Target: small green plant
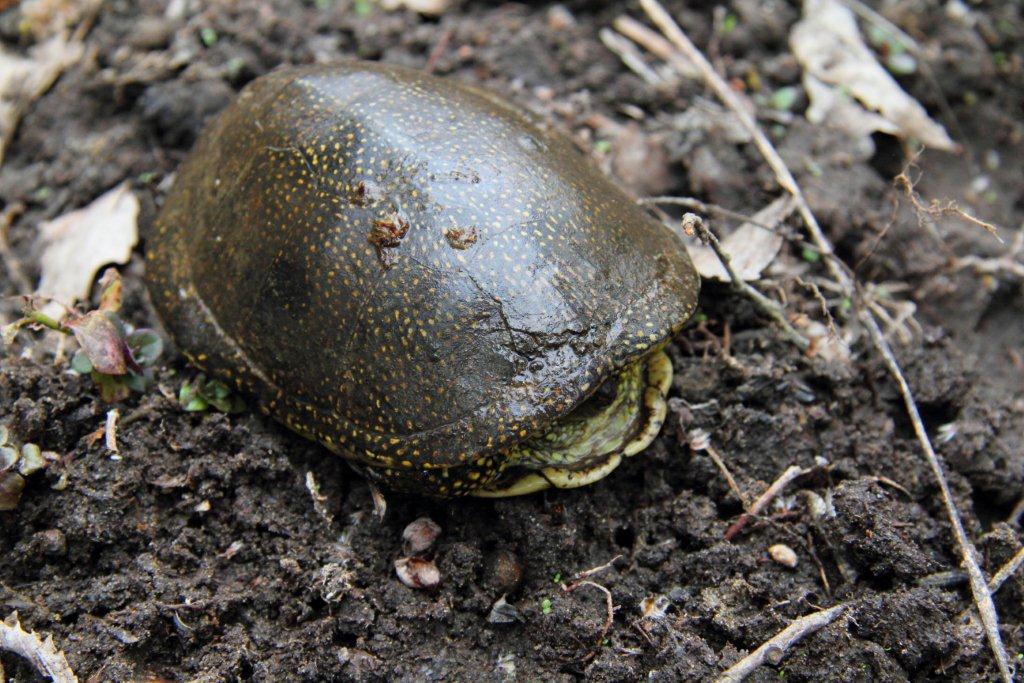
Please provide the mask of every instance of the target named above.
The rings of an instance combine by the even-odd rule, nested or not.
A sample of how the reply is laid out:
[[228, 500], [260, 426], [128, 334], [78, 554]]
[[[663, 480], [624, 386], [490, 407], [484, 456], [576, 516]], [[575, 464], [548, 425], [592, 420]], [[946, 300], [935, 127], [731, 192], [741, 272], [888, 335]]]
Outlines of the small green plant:
[[806, 247], [802, 249], [801, 255], [804, 261], [811, 263], [815, 263], [820, 262], [821, 256], [819, 252], [809, 247]]
[[552, 610], [552, 601], [548, 598], [544, 598], [541, 602], [541, 610], [544, 615], [550, 614]]
[[732, 13], [728, 13], [722, 22], [720, 30], [720, 35], [725, 36], [730, 34], [735, 30], [739, 23], [739, 19], [737, 15]]
[[25, 478], [43, 469], [60, 457], [51, 451], [42, 451], [38, 445], [33, 443], [17, 443], [10, 429], [6, 425], [0, 424], [0, 511], [16, 510], [25, 486]]
[[561, 582], [562, 577], [560, 572], [556, 572], [553, 578], [553, 582], [557, 584]]
[[217, 31], [213, 28], [208, 26], [200, 29], [199, 35], [203, 43], [206, 47], [213, 47], [218, 41], [219, 37]]
[[373, 4], [372, 0], [354, 0], [353, 7], [356, 15], [360, 17], [366, 17], [373, 13]]
[[204, 373], [200, 373], [194, 379], [184, 382], [179, 390], [178, 401], [185, 410], [191, 412], [200, 412], [212, 409], [226, 413], [236, 413], [245, 410], [245, 405], [240, 397], [232, 393], [228, 386], [216, 379], [208, 379]]
[[9, 345], [22, 327], [41, 327], [57, 331], [75, 338], [80, 347], [71, 358], [71, 368], [77, 373], [91, 376], [105, 402], [114, 402], [126, 399], [131, 391], [144, 392], [153, 382], [152, 368], [163, 351], [163, 341], [155, 331], [143, 328], [134, 329], [119, 317], [122, 297], [122, 282], [119, 272], [109, 267], [100, 279], [101, 297], [99, 308], [83, 313], [71, 309], [58, 321], [45, 313], [30, 300], [27, 304], [24, 317], [2, 329], [4, 343]]

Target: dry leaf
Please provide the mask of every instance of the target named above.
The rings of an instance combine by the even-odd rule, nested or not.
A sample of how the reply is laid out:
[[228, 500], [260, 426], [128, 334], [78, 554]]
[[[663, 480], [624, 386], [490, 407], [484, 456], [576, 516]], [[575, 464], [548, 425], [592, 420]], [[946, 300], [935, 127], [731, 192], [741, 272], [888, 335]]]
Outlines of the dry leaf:
[[[730, 264], [741, 280], [750, 281], [759, 279], [762, 272], [775, 258], [783, 242], [782, 234], [761, 226], [776, 227], [793, 212], [795, 205], [790, 195], [784, 195], [756, 213], [751, 219], [720, 240], [722, 250], [730, 256]], [[730, 278], [723, 265], [710, 247], [688, 243], [687, 248], [700, 275], [704, 278], [728, 282]]]
[[22, 0], [20, 8], [21, 20], [19, 28], [22, 32], [30, 34], [38, 41], [57, 35], [64, 35], [88, 14], [94, 14], [103, 0]]
[[860, 137], [877, 130], [905, 138], [914, 137], [928, 147], [949, 151], [957, 147], [941, 125], [932, 120], [921, 105], [902, 89], [863, 41], [853, 12], [838, 0], [804, 0], [803, 19], [794, 26], [790, 34], [790, 47], [804, 69], [804, 85], [811, 102], [806, 115], [812, 123], [826, 123]]
[[43, 311], [58, 318], [61, 312], [60, 304], [69, 304], [88, 296], [97, 271], [106, 264], [127, 262], [138, 239], [137, 221], [139, 202], [125, 182], [106, 193], [84, 208], [68, 213], [40, 226], [40, 236], [45, 245], [40, 261], [42, 274], [37, 294], [60, 302], [55, 306], [49, 303]]
[[47, 635], [45, 641], [35, 632], [27, 632], [22, 628], [16, 612], [12, 612], [0, 625], [0, 649], [15, 653], [28, 660], [39, 674], [57, 683], [77, 683], [78, 679], [71, 669], [63, 652], [56, 647], [51, 636]]
[[80, 59], [84, 46], [79, 42], [68, 42], [61, 36], [56, 36], [31, 48], [26, 58], [0, 49], [0, 163], [3, 159], [7, 145], [12, 137], [21, 117], [29, 105], [49, 89], [64, 69]]
[[82, 316], [76, 316], [65, 322], [89, 360], [94, 370], [105, 375], [122, 375], [127, 373], [130, 354], [122, 333], [106, 313], [99, 311], [92, 311]]

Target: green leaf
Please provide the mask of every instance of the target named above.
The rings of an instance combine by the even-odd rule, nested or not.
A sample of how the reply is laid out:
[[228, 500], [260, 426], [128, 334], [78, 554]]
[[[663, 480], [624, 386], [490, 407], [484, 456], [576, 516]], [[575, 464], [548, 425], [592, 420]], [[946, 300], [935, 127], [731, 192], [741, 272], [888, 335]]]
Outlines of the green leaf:
[[737, 26], [739, 21], [738, 16], [732, 13], [728, 13], [724, 19], [721, 28], [721, 35], [727, 35], [733, 32]]
[[211, 47], [218, 42], [218, 35], [215, 29], [207, 26], [200, 29], [200, 38], [206, 47]]
[[142, 328], [131, 333], [127, 339], [128, 345], [136, 362], [142, 366], [148, 366], [153, 364], [163, 352], [164, 346], [163, 340], [154, 330]]
[[72, 357], [70, 365], [73, 371], [79, 374], [85, 375], [90, 374], [93, 370], [93, 366], [84, 350], [78, 349]]
[[781, 111], [791, 111], [795, 105], [800, 90], [795, 86], [785, 86], [775, 91], [770, 97], [769, 102], [770, 106], [775, 109]]
[[190, 412], [200, 412], [208, 409], [209, 405], [204, 399], [196, 395], [183, 405], [184, 410]]
[[552, 610], [552, 602], [549, 598], [544, 598], [541, 602], [541, 610], [544, 615], [550, 614]]
[[113, 403], [126, 399], [130, 394], [130, 390], [125, 382], [123, 377], [104, 374], [96, 371], [92, 371], [91, 375], [95, 383], [99, 389], [101, 398], [104, 402]]

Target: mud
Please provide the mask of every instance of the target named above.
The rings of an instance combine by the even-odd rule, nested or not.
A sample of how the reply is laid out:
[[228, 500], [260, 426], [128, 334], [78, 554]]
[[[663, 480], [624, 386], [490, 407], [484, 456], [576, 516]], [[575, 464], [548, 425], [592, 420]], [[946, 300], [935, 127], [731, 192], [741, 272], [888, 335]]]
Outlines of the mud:
[[[0, 419], [20, 438], [61, 454], [62, 460], [30, 478], [18, 509], [0, 515], [0, 601], [29, 627], [51, 634], [82, 680], [642, 680], [710, 679], [803, 614], [845, 602], [850, 612], [756, 672], [751, 680], [994, 680], [996, 669], [978, 623], [959, 616], [972, 604], [940, 498], [890, 377], [864, 337], [855, 337], [848, 366], [803, 354], [727, 286], [707, 284], [700, 316], [670, 347], [676, 369], [670, 422], [653, 446], [594, 487], [501, 501], [438, 501], [390, 495], [384, 522], [375, 519], [369, 488], [339, 460], [251, 410], [235, 415], [183, 412], [176, 399], [179, 386], [195, 373], [171, 348], [163, 358], [156, 388], [121, 404], [117, 455], [93, 436], [108, 412], [90, 381], [53, 360], [53, 338], [26, 334], [0, 360]], [[437, 20], [383, 11], [369, 2], [171, 3], [184, 11], [170, 16], [158, 2], [106, 3], [87, 38], [87, 57], [27, 112], [0, 171], [1, 205], [26, 207], [9, 230], [12, 250], [32, 279], [38, 276], [37, 226], [128, 179], [142, 202], [142, 242], [125, 273], [127, 318], [136, 325], [157, 325], [141, 281], [145, 237], [174, 170], [205, 120], [251, 79], [277, 65], [357, 56], [423, 67], [430, 59], [438, 73], [495, 89], [567, 130], [634, 191], [694, 196], [753, 213], [781, 191], [754, 150], [709, 127], [681, 129], [677, 117], [707, 95], [695, 82], [662, 92], [643, 83], [599, 42], [598, 31], [635, 3], [461, 3]], [[802, 120], [798, 115], [771, 132], [841, 254], [864, 282], [885, 283], [895, 297], [915, 303], [919, 326], [898, 349], [984, 570], [991, 575], [1021, 547], [1019, 520], [1007, 519], [1024, 493], [1024, 307], [1020, 279], [955, 268], [957, 255], [996, 256], [1004, 249], [978, 228], [947, 217], [921, 224], [890, 181], [904, 163], [899, 143], [879, 135], [873, 152]], [[942, 3], [906, 1], [889, 12], [913, 35], [941, 47], [929, 62], [938, 83], [910, 74], [902, 83], [938, 117], [940, 91], [954, 112], [963, 155], [926, 154], [918, 160], [921, 196], [952, 199], [983, 218], [1016, 230], [1022, 222], [1022, 15], [1017, 3], [970, 3], [974, 26], [948, 20]], [[765, 92], [800, 81], [785, 40], [798, 3], [734, 1], [735, 29], [724, 34], [713, 3], [666, 3], [722, 71], [742, 82], [755, 69]], [[743, 507], [711, 460], [688, 446], [693, 430], [704, 429], [749, 498], [794, 464], [807, 469], [765, 513], [725, 540]], [[394, 576], [405, 525], [424, 515], [444, 529], [432, 552], [443, 579], [435, 592], [409, 589]], [[800, 246], [786, 245], [775, 280], [792, 311], [820, 320], [820, 305], [792, 276], [825, 277], [821, 264], [802, 261]], [[1024, 652], [1024, 575], [1017, 574], [995, 596], [1007, 650], [1016, 662]], [[0, 14], [0, 37], [8, 49], [25, 49], [15, 7]], [[615, 616], [606, 631], [606, 595], [591, 584], [568, 590], [576, 573], [610, 564], [589, 579], [610, 592]], [[799, 561], [793, 570], [773, 562], [765, 551], [776, 542], [791, 546]], [[3, 652], [0, 661], [11, 680], [36, 680], [22, 660]], [[513, 608], [505, 624], [488, 619], [502, 596]], [[642, 611], [647, 598], [663, 598], [664, 615]], [[0, 315], [13, 320], [19, 303], [5, 299]], [[836, 302], [837, 326], [856, 329]], [[0, 269], [0, 295], [16, 293]], [[310, 476], [324, 499], [310, 495]]]

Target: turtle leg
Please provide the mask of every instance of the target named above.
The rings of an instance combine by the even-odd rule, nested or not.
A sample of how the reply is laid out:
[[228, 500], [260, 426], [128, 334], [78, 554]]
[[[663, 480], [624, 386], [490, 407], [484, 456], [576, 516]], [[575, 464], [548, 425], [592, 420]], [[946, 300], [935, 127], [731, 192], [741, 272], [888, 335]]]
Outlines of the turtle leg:
[[484, 498], [498, 498], [524, 495], [551, 488], [569, 489], [588, 485], [602, 479], [615, 469], [621, 463], [621, 455], [616, 453], [592, 467], [583, 470], [549, 467], [525, 475], [506, 487], [498, 489], [480, 489], [473, 491], [471, 495]]
[[612, 453], [604, 460], [586, 469], [573, 469], [550, 467], [526, 474], [507, 486], [496, 489], [477, 489], [469, 495], [485, 498], [498, 498], [525, 495], [550, 488], [570, 489], [588, 485], [602, 479], [613, 471], [621, 462], [623, 455], [629, 457], [646, 449], [659, 433], [667, 414], [666, 396], [671, 385], [673, 370], [670, 359], [662, 350], [651, 355], [647, 365], [647, 385], [643, 399], [646, 421], [635, 437], [618, 453]]

